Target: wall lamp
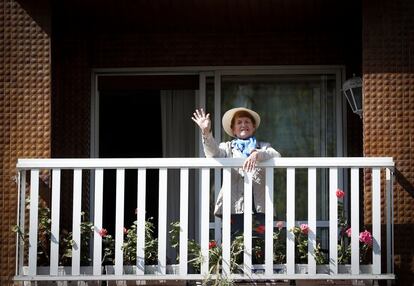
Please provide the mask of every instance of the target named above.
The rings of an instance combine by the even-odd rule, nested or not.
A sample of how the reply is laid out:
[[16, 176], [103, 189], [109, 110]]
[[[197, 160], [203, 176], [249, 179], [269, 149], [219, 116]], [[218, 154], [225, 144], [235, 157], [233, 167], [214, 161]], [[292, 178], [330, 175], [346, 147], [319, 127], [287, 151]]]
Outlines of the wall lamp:
[[353, 112], [357, 114], [362, 118], [363, 114], [363, 108], [362, 87], [362, 79], [353, 75], [354, 76], [343, 83], [342, 89], [347, 100], [352, 109]]

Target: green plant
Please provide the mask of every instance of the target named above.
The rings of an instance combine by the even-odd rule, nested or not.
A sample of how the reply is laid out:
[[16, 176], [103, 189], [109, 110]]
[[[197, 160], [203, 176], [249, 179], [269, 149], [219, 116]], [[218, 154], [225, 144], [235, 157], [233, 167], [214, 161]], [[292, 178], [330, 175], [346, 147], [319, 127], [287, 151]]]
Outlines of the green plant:
[[[212, 239], [209, 243], [209, 271], [203, 282], [204, 285], [234, 285], [233, 281], [227, 277], [220, 275], [221, 267], [223, 262], [222, 251], [222, 246]], [[243, 260], [244, 242], [244, 235], [238, 235], [233, 238], [230, 247], [230, 272], [235, 273], [242, 271], [241, 265]], [[252, 264], [264, 264], [264, 252], [265, 246], [264, 239], [260, 235], [265, 233], [264, 225], [257, 224], [254, 223], [253, 227], [254, 231], [259, 234], [259, 236], [252, 236]], [[283, 231], [283, 222], [276, 222], [277, 229], [273, 232], [274, 252], [273, 258], [275, 263], [284, 263], [286, 258], [285, 253], [285, 236], [282, 235]], [[203, 260], [200, 246], [195, 240], [191, 239], [188, 242], [188, 263], [193, 267], [196, 272], [200, 272], [200, 267]], [[179, 221], [171, 223], [171, 231], [170, 232], [171, 244], [177, 251], [177, 261], [179, 258], [179, 245], [180, 223]]]
[[[302, 225], [293, 227], [290, 231], [294, 234], [295, 238], [296, 246], [296, 255], [295, 255], [297, 263], [307, 263], [308, 255], [308, 236], [309, 228], [307, 224], [300, 224]], [[313, 255], [315, 259], [317, 264], [323, 264], [327, 263], [327, 259], [322, 251], [319, 241], [316, 245]]]
[[[351, 228], [345, 215], [344, 205], [342, 200], [346, 195], [344, 191], [337, 188], [336, 195], [339, 201], [338, 202], [338, 229], [339, 233], [338, 246], [338, 264], [349, 264], [351, 259], [351, 244], [350, 240], [351, 234]], [[372, 246], [372, 236], [370, 232], [364, 227], [364, 231], [360, 232], [359, 236], [360, 246], [360, 263], [368, 263], [369, 261], [368, 253]]]
[[[136, 264], [136, 260], [137, 230], [137, 221], [134, 221], [129, 229], [124, 229], [125, 238], [124, 240], [123, 247], [124, 263], [132, 265]], [[145, 264], [150, 265], [156, 264], [157, 260], [157, 255], [158, 239], [154, 237], [154, 225], [152, 222], [152, 217], [145, 222]]]
[[[48, 266], [50, 262], [49, 254], [50, 250], [51, 232], [51, 221], [50, 216], [51, 212], [45, 201], [40, 198], [39, 201], [38, 224], [38, 257], [37, 266]], [[129, 229], [124, 228], [124, 242], [122, 247], [123, 251], [125, 264], [136, 264], [137, 223], [135, 220]], [[84, 212], [80, 213], [82, 218], [80, 226], [81, 240], [81, 265], [89, 265], [91, 261], [89, 253], [89, 246], [93, 232], [95, 227], [92, 222], [85, 220], [85, 214]], [[157, 260], [157, 251], [158, 241], [154, 236], [154, 225], [151, 220], [154, 218], [149, 218], [145, 223], [145, 262], [147, 265], [156, 264]], [[59, 244], [59, 253], [61, 253], [59, 260], [60, 265], [71, 265], [72, 251], [74, 245], [73, 234], [65, 229], [61, 229]], [[113, 264], [114, 258], [115, 241], [112, 235], [110, 235], [106, 229], [102, 228], [98, 231], [102, 239], [103, 252], [102, 261], [103, 265]], [[28, 235], [24, 230], [17, 225], [11, 229], [18, 234], [24, 245], [28, 245], [29, 240]], [[26, 208], [30, 208], [30, 199], [26, 199]]]
[[[39, 198], [38, 225], [38, 240], [37, 251], [38, 255], [37, 266], [46, 266], [50, 264], [50, 260], [49, 255], [50, 251], [51, 231], [51, 221], [50, 216], [51, 212], [46, 203], [43, 199]], [[81, 238], [81, 243], [80, 247], [81, 251], [81, 265], [87, 265], [91, 260], [89, 256], [89, 244], [92, 232], [93, 232], [93, 225], [91, 222], [85, 221], [85, 213], [81, 212], [82, 221], [80, 226]], [[59, 246], [61, 255], [59, 259], [61, 265], [70, 265], [72, 256], [72, 250], [74, 243], [72, 232], [69, 232], [64, 228], [59, 235]], [[20, 239], [22, 240], [24, 245], [28, 245], [29, 241], [28, 233], [25, 233], [25, 231], [17, 225], [13, 226], [13, 231], [19, 234]], [[27, 198], [25, 203], [28, 210], [30, 206], [30, 198]]]
[[284, 224], [281, 220], [276, 223], [276, 231], [274, 231], [273, 236], [273, 260], [275, 264], [281, 264], [286, 263], [286, 245], [285, 247], [286, 241], [286, 236], [284, 232], [283, 233]]

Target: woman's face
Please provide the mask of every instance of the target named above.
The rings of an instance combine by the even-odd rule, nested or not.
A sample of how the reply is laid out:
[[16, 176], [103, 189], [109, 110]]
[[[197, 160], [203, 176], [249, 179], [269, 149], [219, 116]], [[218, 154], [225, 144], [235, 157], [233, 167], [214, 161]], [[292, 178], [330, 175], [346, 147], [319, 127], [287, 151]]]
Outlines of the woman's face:
[[234, 124], [232, 128], [233, 133], [237, 138], [244, 139], [251, 137], [254, 133], [256, 129], [251, 119], [247, 117], [236, 117], [234, 121]]

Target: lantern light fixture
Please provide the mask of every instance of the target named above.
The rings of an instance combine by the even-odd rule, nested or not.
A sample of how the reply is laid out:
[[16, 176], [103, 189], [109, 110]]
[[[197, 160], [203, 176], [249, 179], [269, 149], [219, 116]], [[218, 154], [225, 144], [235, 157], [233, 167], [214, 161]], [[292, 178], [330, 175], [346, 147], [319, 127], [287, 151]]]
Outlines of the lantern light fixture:
[[353, 77], [344, 82], [344, 83], [342, 87], [343, 92], [348, 102], [351, 107], [353, 112], [357, 114], [362, 118], [363, 112], [363, 107], [362, 86], [362, 80], [360, 77], [356, 77], [354, 73]]

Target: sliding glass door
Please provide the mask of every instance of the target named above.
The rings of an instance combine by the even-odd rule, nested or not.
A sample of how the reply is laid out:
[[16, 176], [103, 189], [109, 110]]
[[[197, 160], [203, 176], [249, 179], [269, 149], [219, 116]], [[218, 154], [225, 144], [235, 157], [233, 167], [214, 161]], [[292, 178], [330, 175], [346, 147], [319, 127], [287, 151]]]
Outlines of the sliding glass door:
[[[274, 74], [268, 72], [260, 74], [260, 71], [253, 71], [239, 75], [235, 72], [216, 72], [214, 76], [206, 77], [206, 109], [213, 114], [215, 125], [220, 124], [222, 115], [230, 108], [241, 106], [251, 108], [260, 114], [262, 122], [256, 133], [257, 140], [268, 142], [285, 157], [329, 157], [342, 156], [344, 148], [342, 144], [342, 100], [339, 89], [341, 76], [341, 72], [340, 69], [329, 72], [322, 72], [314, 71], [306, 73], [297, 73], [278, 71]], [[276, 220], [285, 220], [286, 208], [286, 169], [280, 169], [275, 172], [274, 192]], [[307, 171], [298, 169], [296, 173], [296, 220], [301, 221], [307, 221]], [[319, 222], [326, 221], [328, 210], [327, 178], [324, 171], [318, 170], [318, 207], [317, 214]], [[222, 131], [215, 136], [220, 138], [221, 142], [232, 139]], [[217, 174], [214, 179], [221, 180]], [[222, 130], [221, 126], [216, 127]]]

